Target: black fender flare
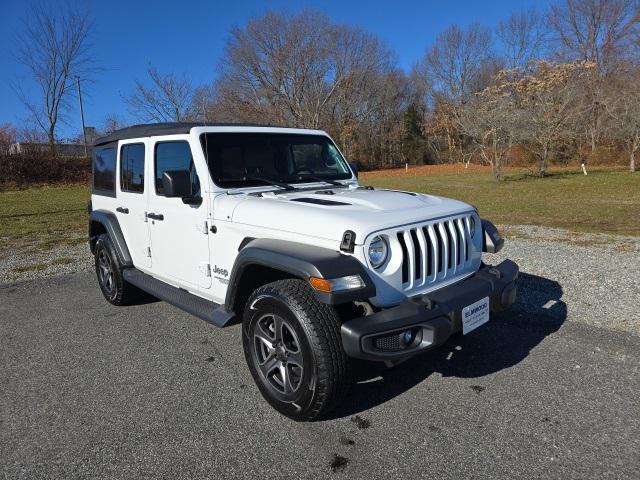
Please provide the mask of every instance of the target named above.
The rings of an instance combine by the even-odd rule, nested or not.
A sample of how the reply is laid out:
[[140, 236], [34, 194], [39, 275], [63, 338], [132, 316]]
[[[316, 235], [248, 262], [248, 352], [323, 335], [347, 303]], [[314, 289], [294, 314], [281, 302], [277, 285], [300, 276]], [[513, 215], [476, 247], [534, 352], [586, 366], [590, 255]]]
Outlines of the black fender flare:
[[117, 218], [113, 213], [102, 210], [95, 210], [90, 213], [89, 224], [89, 242], [92, 253], [94, 253], [94, 249], [98, 234], [96, 228], [96, 224], [101, 224], [109, 235], [116, 251], [120, 262], [123, 267], [133, 267], [133, 262]]
[[330, 249], [295, 242], [271, 239], [253, 239], [246, 243], [237, 256], [232, 269], [226, 294], [225, 305], [228, 311], [233, 309], [241, 280], [247, 267], [257, 265], [281, 271], [306, 281], [312, 276], [329, 279], [353, 275], [359, 275], [365, 284], [363, 288], [339, 292], [327, 293], [314, 290], [316, 297], [320, 302], [333, 305], [350, 302], [356, 300], [364, 300], [376, 296], [376, 288], [364, 266], [355, 257]]
[[482, 228], [483, 234], [483, 247], [482, 251], [489, 253], [498, 253], [502, 248], [504, 244], [504, 240], [499, 233], [496, 227], [489, 221], [485, 219], [481, 219]]

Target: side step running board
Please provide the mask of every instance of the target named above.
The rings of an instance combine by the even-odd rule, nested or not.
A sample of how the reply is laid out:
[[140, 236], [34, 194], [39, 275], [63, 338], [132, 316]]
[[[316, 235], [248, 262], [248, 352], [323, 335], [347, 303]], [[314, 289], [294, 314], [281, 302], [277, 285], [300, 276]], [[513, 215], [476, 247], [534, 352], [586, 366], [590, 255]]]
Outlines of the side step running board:
[[123, 276], [124, 280], [146, 292], [179, 308], [199, 318], [219, 327], [223, 327], [233, 320], [234, 315], [225, 311], [223, 307], [216, 303], [197, 296], [152, 277], [134, 268], [128, 268], [123, 270]]

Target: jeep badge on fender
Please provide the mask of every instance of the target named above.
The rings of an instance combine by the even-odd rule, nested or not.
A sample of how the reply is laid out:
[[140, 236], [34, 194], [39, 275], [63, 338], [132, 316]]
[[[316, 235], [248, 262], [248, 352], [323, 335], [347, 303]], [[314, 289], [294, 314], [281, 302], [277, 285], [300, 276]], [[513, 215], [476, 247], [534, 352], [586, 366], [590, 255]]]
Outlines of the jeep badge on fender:
[[93, 152], [93, 179], [89, 218], [89, 240], [101, 292], [114, 305], [134, 304], [143, 290], [219, 327], [239, 322], [246, 363], [262, 395], [275, 409], [294, 420], [308, 421], [323, 417], [344, 398], [351, 381], [351, 358], [382, 362], [391, 365], [442, 345], [453, 334], [466, 334], [488, 322], [490, 313], [510, 307], [516, 300], [517, 265], [508, 259], [495, 266], [483, 265], [482, 253], [497, 253], [504, 243], [496, 228], [467, 203], [431, 195], [363, 187], [331, 138], [324, 131], [237, 124], [174, 123], [131, 126], [96, 140]]

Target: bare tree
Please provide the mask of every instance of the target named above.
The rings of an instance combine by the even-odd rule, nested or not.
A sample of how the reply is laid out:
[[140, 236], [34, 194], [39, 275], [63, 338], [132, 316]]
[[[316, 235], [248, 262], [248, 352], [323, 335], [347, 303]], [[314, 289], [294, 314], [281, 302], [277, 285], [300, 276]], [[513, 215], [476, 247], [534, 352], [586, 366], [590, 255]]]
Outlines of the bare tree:
[[428, 130], [444, 133], [448, 160], [463, 161], [471, 155], [470, 150], [465, 150], [469, 142], [460, 129], [461, 120], [464, 115], [465, 104], [473, 97], [474, 93], [483, 90], [498, 69], [492, 51], [492, 37], [489, 29], [474, 23], [465, 30], [454, 24], [437, 36], [435, 42], [425, 53], [414, 69], [413, 78], [422, 79], [421, 83], [430, 85], [430, 91], [427, 97], [427, 105], [437, 113], [432, 116]]
[[559, 54], [563, 61], [585, 61], [593, 63], [596, 67], [592, 72], [583, 95], [585, 103], [590, 108], [584, 113], [588, 121], [584, 122], [585, 134], [589, 139], [592, 153], [596, 149], [603, 127], [603, 111], [601, 98], [603, 89], [608, 77], [612, 75], [629, 60], [633, 60], [637, 57], [638, 49], [633, 40], [637, 38], [640, 19], [637, 0], [565, 0], [560, 3], [551, 6], [549, 14], [549, 23], [554, 32]]
[[11, 123], [7, 122], [0, 125], [0, 147], [6, 147], [15, 142], [18, 137], [18, 131]]
[[[217, 85], [222, 93], [221, 98], [235, 107], [236, 115], [246, 118], [260, 118], [268, 122], [310, 127], [317, 126], [318, 109], [323, 108], [335, 94], [335, 88], [326, 88], [326, 79], [333, 77], [325, 44], [332, 26], [326, 16], [309, 10], [292, 17], [272, 12], [248, 22], [244, 28], [233, 28], [221, 65], [221, 76]], [[333, 85], [342, 78], [337, 73]]]
[[[460, 131], [458, 117], [454, 114], [455, 108], [449, 103], [437, 97], [429, 108], [424, 109], [426, 110], [424, 129], [430, 149], [438, 162], [454, 161], [453, 156], [457, 150], [457, 146], [460, 135]], [[460, 159], [468, 165], [469, 157], [473, 155], [467, 150], [468, 155], [463, 155]], [[461, 149], [461, 153], [465, 154], [465, 150]]]
[[26, 125], [19, 129], [17, 139], [18, 142], [31, 143], [47, 143], [47, 134], [39, 127], [32, 124], [30, 125]]
[[616, 142], [623, 145], [629, 159], [629, 171], [636, 172], [636, 157], [640, 148], [640, 72], [634, 71], [629, 73], [621, 75], [608, 85], [604, 100], [607, 116], [608, 135]]
[[312, 10], [306, 10], [293, 16], [270, 12], [259, 18], [249, 21], [245, 27], [233, 29], [221, 65], [221, 74], [217, 84], [219, 100], [225, 104], [227, 113], [241, 119], [258, 119], [262, 121], [314, 128], [336, 120], [339, 116], [362, 115], [367, 113], [359, 99], [365, 96], [371, 97], [371, 89], [377, 86], [376, 76], [392, 69], [391, 53], [378, 39], [358, 29], [334, 24], [324, 15]]
[[525, 69], [531, 61], [540, 59], [547, 36], [544, 20], [535, 8], [525, 9], [521, 10], [512, 14], [505, 20], [499, 22], [496, 30], [496, 34], [500, 41], [505, 59], [505, 65], [507, 69]]
[[137, 80], [134, 91], [130, 96], [125, 99], [134, 115], [143, 121], [162, 122], [183, 121], [190, 117], [194, 90], [192, 83], [184, 76], [180, 77], [171, 73], [163, 74], [150, 66], [147, 72], [150, 81], [149, 85]]
[[408, 157], [420, 152], [407, 152], [405, 148], [406, 144], [404, 118], [412, 97], [409, 81], [402, 71], [396, 70], [383, 75], [374, 75], [371, 80], [375, 83], [361, 95], [344, 104], [355, 106], [355, 111], [341, 112], [336, 123], [327, 127], [339, 140], [345, 154], [351, 158], [364, 159], [369, 167], [388, 167], [409, 161]]
[[435, 92], [445, 97], [448, 101], [461, 102], [466, 99], [478, 89], [482, 82], [478, 81], [483, 74], [482, 65], [492, 57], [492, 47], [491, 30], [474, 23], [465, 30], [456, 25], [451, 26], [437, 36], [434, 43], [417, 66], [419, 75], [429, 78]]
[[112, 114], [105, 117], [103, 121], [103, 126], [97, 130], [103, 135], [107, 135], [112, 133], [117, 130], [128, 126], [127, 122], [123, 120], [117, 115]]
[[17, 37], [18, 57], [21, 63], [26, 66], [36, 84], [39, 95], [37, 99], [31, 98], [20, 86], [16, 87], [17, 93], [38, 126], [47, 136], [52, 155], [55, 155], [56, 128], [67, 110], [69, 98], [73, 93], [73, 77], [91, 72], [94, 65], [89, 55], [88, 35], [92, 23], [87, 11], [74, 9], [69, 4], [65, 4], [46, 7], [42, 4], [36, 4], [30, 11], [21, 34]]
[[565, 0], [560, 3], [551, 6], [549, 14], [549, 23], [554, 32], [561, 54], [568, 60], [580, 60], [594, 63], [597, 67], [597, 72], [604, 76], [616, 70], [622, 61], [638, 53], [632, 49], [633, 40], [638, 34], [638, 27], [640, 20], [637, 1], [633, 0]]
[[218, 92], [215, 83], [209, 83], [211, 84], [202, 85], [195, 88], [191, 100], [191, 105], [190, 110], [194, 119], [202, 121], [215, 121], [219, 115], [216, 109], [219, 103], [217, 99]]
[[571, 141], [576, 133], [576, 120], [581, 118], [588, 108], [581, 100], [581, 94], [584, 90], [584, 86], [596, 65], [590, 62], [577, 62], [561, 64], [555, 64], [543, 61], [539, 61], [534, 72], [530, 74], [511, 72], [497, 88], [504, 94], [511, 94], [515, 99], [514, 103], [518, 113], [518, 119], [514, 122], [518, 127], [515, 135], [520, 144], [525, 145], [538, 158], [538, 174], [544, 177], [553, 147], [561, 142]]
[[513, 96], [509, 95], [499, 85], [486, 88], [471, 98], [459, 119], [459, 127], [473, 142], [473, 148], [468, 150], [474, 154], [478, 154], [484, 161], [492, 167], [492, 171], [496, 180], [500, 181], [502, 177], [503, 166], [511, 151], [516, 125], [516, 116]]

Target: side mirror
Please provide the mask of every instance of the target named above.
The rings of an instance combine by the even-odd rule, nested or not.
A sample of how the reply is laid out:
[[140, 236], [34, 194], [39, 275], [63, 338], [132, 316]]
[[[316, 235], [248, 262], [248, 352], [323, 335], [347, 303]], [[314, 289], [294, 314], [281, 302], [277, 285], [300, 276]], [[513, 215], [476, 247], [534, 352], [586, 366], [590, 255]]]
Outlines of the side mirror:
[[197, 206], [202, 205], [202, 197], [198, 195], [194, 195], [192, 191], [192, 184], [191, 173], [187, 170], [176, 170], [172, 171], [165, 171], [162, 178], [164, 194], [168, 198], [181, 198], [183, 203], [188, 205]]
[[164, 195], [170, 198], [181, 198], [183, 203], [192, 206], [198, 206], [202, 204], [202, 197], [198, 195], [194, 195], [192, 191], [192, 182], [191, 173], [187, 170], [175, 170], [173, 171], [165, 171], [162, 178]]
[[186, 170], [175, 170], [173, 171], [165, 171], [162, 178], [164, 196], [171, 198], [182, 197], [187, 197], [191, 196], [191, 179], [190, 172]]
[[349, 162], [349, 165], [354, 174], [357, 179], [358, 177], [358, 166], [356, 162]]

